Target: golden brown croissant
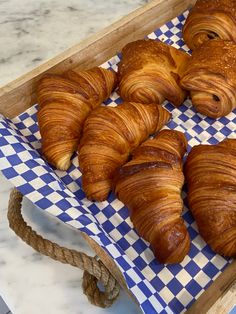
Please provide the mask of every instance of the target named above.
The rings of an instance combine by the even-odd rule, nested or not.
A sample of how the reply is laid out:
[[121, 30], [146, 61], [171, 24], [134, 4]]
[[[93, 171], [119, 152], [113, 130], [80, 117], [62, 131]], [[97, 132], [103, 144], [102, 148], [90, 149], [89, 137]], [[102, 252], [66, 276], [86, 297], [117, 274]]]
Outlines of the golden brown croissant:
[[114, 72], [98, 67], [85, 71], [76, 72], [75, 70], [68, 71], [64, 77], [56, 75], [46, 75], [39, 83], [37, 91], [37, 96], [39, 105], [38, 118], [39, 127], [42, 139], [42, 152], [48, 162], [55, 166], [57, 169], [66, 170], [69, 168], [71, 162], [70, 160], [73, 152], [77, 149], [81, 134], [84, 122], [91, 111], [109, 97], [116, 84], [116, 75]]
[[215, 252], [225, 256], [236, 257], [236, 139], [227, 139], [219, 144], [210, 146], [204, 145], [195, 146], [191, 151], [187, 159], [185, 171], [188, 187], [188, 202], [191, 210], [197, 223], [200, 233], [205, 240]]
[[184, 100], [186, 96], [186, 92], [180, 87], [179, 81], [185, 68], [185, 64], [190, 57], [189, 55], [171, 46], [165, 44], [159, 41], [149, 40], [139, 40], [128, 44], [122, 49], [122, 59], [118, 66], [119, 92], [121, 96], [124, 100], [145, 103], [155, 103], [160, 104], [166, 99], [171, 102], [176, 106], [179, 106]]
[[88, 199], [102, 201], [106, 199], [112, 187], [112, 182], [115, 171], [126, 162], [131, 152], [150, 135], [158, 131], [168, 122], [170, 115], [163, 107], [152, 104], [129, 103], [127, 102], [115, 107], [100, 107], [93, 111], [84, 124], [83, 136], [80, 143], [79, 154], [79, 163], [82, 173], [82, 185]]
[[184, 176], [182, 171], [183, 157], [186, 152], [187, 142], [184, 135], [180, 132], [171, 130], [163, 130], [153, 139], [147, 141], [134, 151], [133, 159], [122, 167], [115, 178], [115, 192], [120, 200], [129, 208], [131, 220], [139, 234], [150, 243], [156, 257], [161, 263], [177, 263], [181, 262], [190, 249], [190, 238], [181, 215], [183, 207], [183, 202], [181, 196], [181, 192], [184, 181]]
[[183, 37], [189, 48], [193, 50], [200, 46], [203, 43], [212, 39], [219, 38], [219, 39], [236, 41], [236, 0], [198, 0], [188, 17], [183, 28]]
[[199, 48], [194, 51], [191, 59], [181, 81], [181, 85], [186, 89], [191, 91], [192, 104], [196, 107], [196, 110], [205, 115], [213, 118], [217, 118], [229, 114], [236, 106], [236, 44], [232, 42], [220, 40], [215, 40], [207, 42]]

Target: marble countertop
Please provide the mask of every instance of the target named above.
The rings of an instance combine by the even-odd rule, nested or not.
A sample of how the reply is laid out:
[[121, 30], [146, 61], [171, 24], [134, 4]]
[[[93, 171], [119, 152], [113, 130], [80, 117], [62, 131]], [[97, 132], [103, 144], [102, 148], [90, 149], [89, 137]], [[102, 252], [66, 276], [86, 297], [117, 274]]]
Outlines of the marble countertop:
[[[138, 314], [141, 312], [135, 303], [122, 291], [118, 300], [110, 309], [101, 309], [91, 305], [83, 293], [81, 288], [83, 272], [80, 270], [71, 266], [62, 264], [37, 253], [16, 236], [9, 228], [7, 220], [7, 208], [9, 193], [12, 187], [1, 174], [0, 179], [0, 192], [1, 206], [0, 229], [0, 295], [8, 306], [13, 314], [87, 314], [91, 313], [102, 314], [117, 314], [121, 313]], [[41, 235], [61, 245], [81, 251], [93, 256], [93, 252], [88, 246], [84, 240], [76, 230], [69, 227], [55, 218], [36, 208], [28, 201], [24, 200], [23, 204], [25, 220]], [[1, 304], [0, 307], [0, 314], [6, 314], [1, 312]]]
[[[0, 86], [14, 79], [66, 49], [77, 43], [82, 39], [103, 28], [148, 1], [142, 0], [112, 0], [108, 1], [102, 0], [40, 0], [36, 1], [30, 0], [0, 0], [0, 47]], [[105, 314], [111, 313], [116, 314], [125, 312], [131, 314], [137, 314], [141, 312], [135, 303], [122, 291], [118, 301], [109, 309], [96, 308], [89, 303], [81, 288], [82, 278], [82, 271], [73, 267], [56, 262], [35, 252], [18, 238], [9, 228], [6, 216], [9, 193], [12, 187], [0, 173], [0, 194], [1, 204], [0, 231], [0, 295], [7, 304], [13, 314], [86, 314], [90, 313]], [[45, 237], [62, 245], [83, 251], [90, 255], [94, 255], [77, 231], [66, 226], [55, 218], [44, 213], [32, 206], [32, 204], [24, 200], [24, 215], [29, 224]], [[221, 305], [226, 302], [224, 298], [211, 309], [210, 313], [223, 313]], [[230, 292], [234, 298], [234, 292]]]
[[[102, 0], [41, 0], [37, 1], [29, 0], [0, 0], [0, 74], [0, 87], [47, 60], [122, 17], [148, 1], [142, 0], [112, 0], [108, 1]], [[131, 314], [137, 314], [141, 312], [135, 303], [122, 291], [118, 301], [110, 309], [101, 309], [94, 306], [89, 303], [81, 288], [83, 272], [73, 267], [56, 262], [35, 252], [18, 238], [9, 228], [6, 215], [9, 194], [12, 187], [0, 173], [0, 192], [1, 206], [0, 229], [0, 295], [14, 314], [86, 314], [90, 313], [103, 314], [111, 313], [116, 314], [125, 312]], [[28, 202], [24, 200], [24, 214], [28, 223], [34, 227], [40, 234], [62, 245], [82, 251], [92, 256], [94, 252], [89, 248], [84, 240], [76, 230], [70, 228], [59, 221], [35, 208]]]

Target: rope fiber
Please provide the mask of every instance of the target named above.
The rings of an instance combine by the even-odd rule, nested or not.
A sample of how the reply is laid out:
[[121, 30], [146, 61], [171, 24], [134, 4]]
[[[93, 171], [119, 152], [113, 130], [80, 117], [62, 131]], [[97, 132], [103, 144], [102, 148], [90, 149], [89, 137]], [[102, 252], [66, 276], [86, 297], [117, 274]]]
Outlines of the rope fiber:
[[[83, 286], [83, 291], [86, 295], [91, 303], [102, 308], [110, 307], [118, 297], [120, 289], [118, 282], [116, 280], [101, 261], [84, 253], [74, 250], [59, 246], [59, 245], [44, 238], [36, 233], [24, 220], [21, 212], [23, 195], [16, 189], [13, 189], [10, 195], [8, 210], [8, 214], [9, 226], [16, 234], [19, 237], [30, 246], [38, 252], [62, 263], [69, 264], [82, 270], [84, 270], [82, 288]], [[98, 287], [98, 281], [104, 286], [104, 291], [101, 291]]]

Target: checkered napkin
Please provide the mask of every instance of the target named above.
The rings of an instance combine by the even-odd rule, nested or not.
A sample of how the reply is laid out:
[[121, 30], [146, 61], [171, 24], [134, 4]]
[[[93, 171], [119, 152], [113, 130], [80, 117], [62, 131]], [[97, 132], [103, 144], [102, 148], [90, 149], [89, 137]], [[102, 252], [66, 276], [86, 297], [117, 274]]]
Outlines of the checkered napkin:
[[[213, 253], [200, 236], [195, 222], [189, 210], [185, 207], [183, 217], [186, 223], [192, 241], [190, 253], [181, 264], [166, 266], [160, 264], [155, 260], [148, 243], [139, 237], [133, 228], [129, 216], [127, 208], [111, 194], [108, 200], [100, 203], [94, 203], [87, 200], [81, 188], [81, 175], [76, 154], [74, 156], [72, 165], [68, 171], [57, 171], [45, 162], [40, 155], [40, 136], [36, 119], [37, 106], [33, 106], [21, 115], [11, 120], [1, 116], [0, 121], [0, 168], [5, 176], [29, 199], [38, 207], [57, 217], [64, 222], [88, 234], [112, 257], [125, 277], [128, 287], [138, 301], [144, 313], [180, 313], [185, 311], [206, 289], [231, 261]], [[191, 105], [190, 101], [186, 101], [179, 109], [175, 108], [169, 103], [165, 103], [165, 108], [171, 112], [173, 118], [169, 123], [166, 128], [182, 131], [188, 140], [188, 151], [195, 145], [202, 143], [215, 144], [230, 136], [235, 138], [236, 124], [236, 111], [218, 120], [207, 118], [197, 113]], [[182, 39], [181, 30], [188, 12], [185, 12], [148, 36], [153, 39], [159, 39], [180, 49], [188, 50]], [[115, 106], [122, 101], [115, 92], [105, 105]], [[102, 66], [115, 69], [120, 56], [116, 56]], [[187, 198], [185, 192], [183, 192], [183, 199]]]

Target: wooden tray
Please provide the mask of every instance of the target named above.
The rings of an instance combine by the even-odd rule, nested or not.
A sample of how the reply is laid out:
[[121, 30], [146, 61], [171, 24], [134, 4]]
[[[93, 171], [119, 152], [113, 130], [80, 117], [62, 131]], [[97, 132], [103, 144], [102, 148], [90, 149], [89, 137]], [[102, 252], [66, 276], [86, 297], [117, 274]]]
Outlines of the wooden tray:
[[[72, 68], [85, 69], [102, 64], [118, 52], [123, 46], [129, 42], [142, 38], [181, 13], [192, 6], [197, 0], [153, 0], [152, 2], [140, 8], [108, 27], [55, 57], [0, 89], [0, 113], [10, 118], [17, 116], [36, 102], [35, 92], [35, 88], [39, 79], [46, 73], [51, 73], [60, 74]], [[198, 299], [187, 312], [190, 313], [206, 313], [218, 298], [227, 292], [236, 279], [236, 261], [233, 261], [205, 292]], [[116, 266], [114, 262], [96, 242], [83, 233], [85, 239], [100, 258], [107, 268], [112, 270], [114, 276], [125, 290], [131, 295], [127, 288], [124, 278], [120, 271]]]

